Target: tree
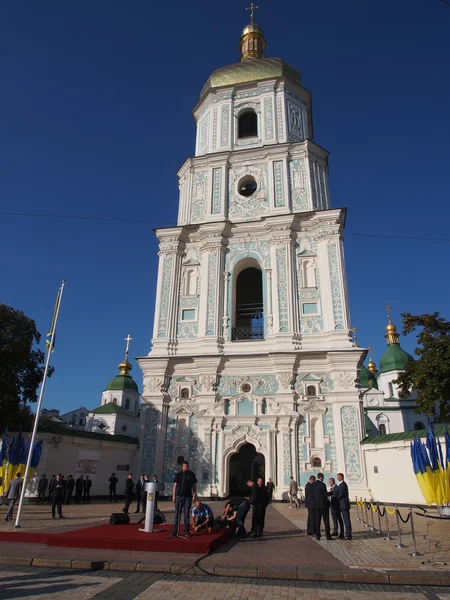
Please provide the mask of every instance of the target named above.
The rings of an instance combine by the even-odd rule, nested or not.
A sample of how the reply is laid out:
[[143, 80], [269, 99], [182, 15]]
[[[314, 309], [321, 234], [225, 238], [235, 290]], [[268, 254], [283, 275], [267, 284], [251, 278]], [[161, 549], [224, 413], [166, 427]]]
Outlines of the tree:
[[[0, 432], [3, 432], [6, 426], [11, 430], [21, 425], [24, 429], [29, 428], [33, 420], [33, 416], [28, 403], [37, 401], [37, 391], [42, 380], [44, 369], [45, 353], [34, 346], [40, 343], [41, 335], [37, 330], [35, 322], [22, 312], [4, 304], [0, 303]], [[54, 370], [51, 366], [48, 373], [50, 377]]]
[[418, 407], [416, 412], [422, 412], [428, 415], [432, 415], [437, 403], [439, 407], [439, 420], [446, 421], [450, 416], [450, 323], [436, 313], [431, 314], [415, 315], [408, 313], [402, 313], [403, 323], [403, 335], [419, 330], [417, 337], [418, 346], [414, 352], [419, 358], [408, 363], [395, 382], [399, 385], [399, 394], [401, 398], [407, 398], [412, 390], [418, 394]]

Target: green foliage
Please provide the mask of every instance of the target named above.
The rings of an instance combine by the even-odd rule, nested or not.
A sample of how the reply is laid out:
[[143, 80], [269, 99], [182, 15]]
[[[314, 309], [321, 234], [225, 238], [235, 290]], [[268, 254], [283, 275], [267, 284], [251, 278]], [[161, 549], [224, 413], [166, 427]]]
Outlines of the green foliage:
[[439, 316], [439, 313], [416, 315], [408, 313], [403, 313], [403, 335], [419, 330], [417, 337], [418, 348], [414, 351], [418, 359], [407, 364], [405, 369], [394, 383], [399, 385], [399, 394], [401, 398], [408, 398], [410, 390], [418, 393], [418, 401], [419, 407], [416, 412], [421, 412], [432, 415], [437, 402], [439, 406], [439, 419], [446, 422], [450, 417], [450, 322]]
[[[42, 380], [44, 369], [45, 355], [43, 351], [35, 347], [41, 339], [41, 334], [37, 331], [35, 321], [29, 318], [21, 311], [0, 303], [0, 431], [4, 430], [7, 425], [11, 431], [21, 425], [25, 429], [29, 428], [33, 420], [33, 416], [27, 403], [37, 401], [37, 391]], [[52, 367], [48, 371], [49, 376], [54, 372]]]

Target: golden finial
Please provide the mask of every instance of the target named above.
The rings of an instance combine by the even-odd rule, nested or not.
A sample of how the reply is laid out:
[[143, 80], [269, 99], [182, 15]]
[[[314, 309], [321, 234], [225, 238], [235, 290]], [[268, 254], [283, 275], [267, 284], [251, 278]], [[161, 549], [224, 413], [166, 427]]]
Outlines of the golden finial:
[[375, 362], [372, 359], [372, 352], [371, 354], [372, 347], [370, 346], [368, 346], [369, 356], [368, 370], [375, 374], [377, 371]]
[[250, 11], [250, 23], [243, 29], [240, 40], [239, 45], [241, 53], [240, 61], [247, 59], [259, 59], [263, 58], [266, 45], [266, 41], [262, 31], [258, 25], [254, 23], [254, 10], [260, 8], [252, 2], [250, 7], [246, 8], [246, 11]]
[[129, 344], [132, 339], [129, 334], [128, 335], [125, 339], [126, 343], [126, 348], [124, 361], [121, 362], [118, 366], [118, 367], [120, 371], [119, 375], [128, 375], [128, 371], [132, 370], [132, 365], [129, 363], [128, 358], [129, 348]]
[[386, 327], [386, 333], [385, 337], [388, 345], [393, 344], [399, 344], [399, 337], [396, 326], [392, 323], [391, 318], [391, 312], [392, 308], [386, 303], [385, 309], [388, 313], [388, 323]]
[[252, 2], [249, 7], [246, 8], [246, 11], [250, 11], [250, 23], [253, 24], [254, 22], [254, 11], [255, 9], [259, 9], [259, 6], [255, 6], [253, 2]]

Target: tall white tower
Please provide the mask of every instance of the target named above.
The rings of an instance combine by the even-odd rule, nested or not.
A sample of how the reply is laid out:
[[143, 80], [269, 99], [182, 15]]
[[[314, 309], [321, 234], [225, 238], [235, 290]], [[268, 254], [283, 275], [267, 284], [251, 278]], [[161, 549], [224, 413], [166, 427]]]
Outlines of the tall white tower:
[[177, 226], [155, 231], [159, 241], [159, 268], [152, 348], [148, 356], [138, 359], [144, 375], [142, 403], [142, 472], [155, 472], [168, 484], [183, 457], [197, 473], [200, 494], [224, 496], [240, 489], [245, 478], [260, 475], [275, 480], [277, 498], [287, 491], [291, 474], [303, 485], [311, 473], [343, 471], [354, 493], [367, 488], [359, 443], [363, 436], [363, 418], [355, 381], [363, 350], [352, 345], [342, 239], [346, 210], [330, 208], [328, 185], [328, 153], [313, 141], [311, 93], [303, 87], [299, 71], [277, 58], [264, 58], [266, 39], [252, 18], [240, 38], [241, 62], [215, 70], [204, 86], [193, 114], [197, 125], [195, 156], [186, 160], [179, 172], [179, 209]]

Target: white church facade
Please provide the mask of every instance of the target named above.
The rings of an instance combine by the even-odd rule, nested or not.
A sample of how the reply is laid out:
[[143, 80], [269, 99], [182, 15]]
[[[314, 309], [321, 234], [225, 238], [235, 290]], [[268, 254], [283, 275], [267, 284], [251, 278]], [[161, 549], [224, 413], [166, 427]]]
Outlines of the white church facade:
[[303, 87], [299, 71], [277, 58], [264, 58], [265, 39], [259, 27], [252, 22], [243, 30], [240, 42], [241, 62], [215, 70], [204, 87], [194, 113], [197, 129], [195, 156], [186, 160], [178, 173], [180, 194], [177, 226], [156, 230], [159, 243], [159, 264], [153, 337], [150, 355], [137, 359], [143, 372], [143, 391], [141, 401], [141, 472], [157, 473], [163, 482], [170, 484], [181, 460], [186, 458], [197, 475], [199, 494], [223, 497], [242, 486], [246, 478], [260, 473], [275, 482], [277, 499], [287, 491], [291, 474], [303, 486], [311, 474], [321, 470], [326, 476], [343, 471], [353, 494], [364, 494], [368, 487], [360, 443], [365, 435], [365, 418], [357, 381], [359, 365], [366, 352], [353, 344], [349, 312], [343, 243], [346, 210], [331, 208], [328, 187], [328, 153], [313, 140], [310, 91]]

